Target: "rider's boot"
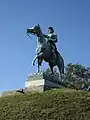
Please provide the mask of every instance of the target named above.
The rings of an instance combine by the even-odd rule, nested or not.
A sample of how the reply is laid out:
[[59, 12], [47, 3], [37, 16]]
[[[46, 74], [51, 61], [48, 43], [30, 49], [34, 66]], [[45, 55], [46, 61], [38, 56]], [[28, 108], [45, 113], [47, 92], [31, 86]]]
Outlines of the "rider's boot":
[[56, 46], [52, 46], [52, 50], [55, 54], [56, 52], [56, 56], [58, 52], [57, 53], [57, 49]]

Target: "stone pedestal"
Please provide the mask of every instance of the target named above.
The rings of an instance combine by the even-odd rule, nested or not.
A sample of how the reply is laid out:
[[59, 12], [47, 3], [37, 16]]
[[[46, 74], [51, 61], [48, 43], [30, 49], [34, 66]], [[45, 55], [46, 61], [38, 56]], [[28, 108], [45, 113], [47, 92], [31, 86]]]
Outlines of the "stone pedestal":
[[[25, 82], [25, 88], [23, 88], [23, 93], [24, 91], [24, 93], [28, 91], [31, 92], [43, 92], [48, 89], [56, 88], [60, 88], [64, 87], [60, 84], [62, 84], [60, 81], [58, 74], [50, 75], [51, 76], [47, 75], [39, 74], [33, 73], [35, 74], [29, 74], [26, 81]], [[17, 89], [19, 90], [15, 90], [5, 91], [1, 93], [0, 92], [0, 97], [5, 96], [19, 94], [23, 94], [21, 90], [22, 90], [22, 89]]]
[[25, 91], [28, 91], [35, 92], [33, 91], [38, 92], [43, 92], [44, 90], [44, 80], [43, 75], [39, 74], [29, 74], [27, 80], [25, 82]]
[[48, 89], [55, 88], [60, 88], [63, 86], [61, 86], [59, 81], [55, 80], [46, 79], [43, 75], [44, 74], [30, 74], [25, 82], [25, 91], [38, 92], [42, 92]]

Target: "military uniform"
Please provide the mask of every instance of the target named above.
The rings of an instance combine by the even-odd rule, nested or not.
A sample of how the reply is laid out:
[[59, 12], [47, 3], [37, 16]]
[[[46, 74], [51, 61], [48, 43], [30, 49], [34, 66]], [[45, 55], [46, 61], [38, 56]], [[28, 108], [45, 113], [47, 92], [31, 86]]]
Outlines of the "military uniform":
[[51, 47], [54, 47], [52, 48], [56, 50], [57, 49], [55, 44], [57, 41], [57, 35], [55, 33], [51, 33], [47, 35], [49, 36], [48, 41], [49, 42]]
[[56, 44], [54, 43], [57, 43], [57, 34], [53, 33], [51, 33], [47, 35], [44, 35], [45, 38], [47, 38], [47, 42], [52, 50], [56, 50], [54, 51], [57, 52]]

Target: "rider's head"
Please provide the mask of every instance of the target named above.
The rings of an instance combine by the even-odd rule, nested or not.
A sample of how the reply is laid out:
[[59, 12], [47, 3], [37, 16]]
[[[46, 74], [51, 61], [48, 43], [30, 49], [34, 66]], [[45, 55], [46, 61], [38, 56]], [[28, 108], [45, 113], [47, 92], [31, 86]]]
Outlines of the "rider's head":
[[48, 33], [53, 33], [54, 31], [53, 27], [49, 27], [48, 29]]

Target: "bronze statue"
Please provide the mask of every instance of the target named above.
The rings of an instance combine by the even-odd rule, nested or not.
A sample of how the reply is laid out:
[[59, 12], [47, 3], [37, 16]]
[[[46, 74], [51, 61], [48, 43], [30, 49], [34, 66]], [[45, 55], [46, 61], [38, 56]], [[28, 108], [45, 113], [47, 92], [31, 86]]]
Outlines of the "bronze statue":
[[[57, 37], [54, 33], [53, 35], [54, 31], [52, 27], [48, 29], [50, 34], [51, 35], [44, 35], [41, 30], [39, 23], [38, 25], [33, 26], [32, 28], [28, 28], [27, 30], [27, 34], [32, 34], [37, 36], [37, 42], [36, 55], [33, 60], [32, 62], [33, 66], [34, 66], [36, 59], [38, 63], [38, 71], [36, 72], [40, 73], [40, 67], [42, 63], [43, 60], [48, 63], [52, 72], [53, 75], [54, 71], [53, 73], [53, 67], [56, 66], [58, 67], [61, 77], [63, 73], [64, 75], [64, 61], [62, 57], [58, 51], [57, 52], [56, 46], [54, 42], [57, 42]], [[48, 39], [45, 39], [46, 38]]]

